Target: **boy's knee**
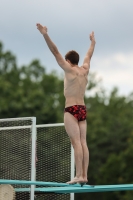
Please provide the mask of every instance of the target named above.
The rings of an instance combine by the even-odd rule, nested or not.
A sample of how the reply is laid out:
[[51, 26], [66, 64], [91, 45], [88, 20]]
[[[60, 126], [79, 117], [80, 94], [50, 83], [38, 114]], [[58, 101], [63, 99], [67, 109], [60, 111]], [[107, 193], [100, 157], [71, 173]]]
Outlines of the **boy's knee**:
[[71, 143], [73, 147], [76, 147], [81, 146], [81, 142], [78, 140], [79, 141], [75, 140], [71, 140]]
[[87, 147], [87, 143], [86, 140], [81, 140], [81, 144], [83, 147]]

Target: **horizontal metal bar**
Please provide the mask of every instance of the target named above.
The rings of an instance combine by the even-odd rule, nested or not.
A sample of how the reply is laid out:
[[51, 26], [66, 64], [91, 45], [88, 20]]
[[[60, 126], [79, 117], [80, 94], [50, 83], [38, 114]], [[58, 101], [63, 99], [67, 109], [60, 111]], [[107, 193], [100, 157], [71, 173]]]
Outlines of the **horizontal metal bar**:
[[56, 123], [54, 124], [48, 124], [36, 125], [37, 128], [40, 128], [43, 127], [41, 128], [46, 127], [53, 127], [64, 126], [64, 123]]
[[16, 121], [23, 120], [27, 120], [31, 119], [31, 120], [35, 117], [21, 117], [19, 118], [8, 118], [0, 119], [0, 122], [9, 121]]
[[[27, 129], [31, 128], [32, 125], [28, 125], [26, 126], [18, 126], [4, 127], [0, 127], [0, 131], [5, 130], [9, 130], [22, 129]], [[59, 123], [55, 124], [48, 124], [40, 125], [36, 125], [36, 128], [40, 128], [51, 127], [55, 127], [64, 126], [64, 123]]]
[[6, 127], [0, 127], [0, 131], [6, 130], [10, 130], [23, 129], [29, 129], [33, 126], [32, 125], [28, 126], [30, 125], [26, 126], [20, 126]]

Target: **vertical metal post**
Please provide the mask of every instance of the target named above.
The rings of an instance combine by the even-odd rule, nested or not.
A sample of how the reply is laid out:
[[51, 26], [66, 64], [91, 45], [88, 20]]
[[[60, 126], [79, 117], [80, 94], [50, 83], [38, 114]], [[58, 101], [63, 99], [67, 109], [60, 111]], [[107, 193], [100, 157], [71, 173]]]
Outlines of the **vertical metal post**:
[[[36, 168], [35, 164], [36, 165], [35, 161], [36, 147], [36, 117], [33, 117], [32, 120], [31, 135], [32, 146], [31, 149], [32, 149], [31, 152], [31, 181], [35, 181]], [[35, 186], [33, 185], [31, 185], [31, 187], [30, 200], [34, 200], [34, 190]]]
[[[74, 156], [74, 150], [71, 144], [71, 179], [73, 179], [75, 175], [75, 169]], [[74, 200], [74, 193], [71, 193], [70, 196], [70, 200]]]

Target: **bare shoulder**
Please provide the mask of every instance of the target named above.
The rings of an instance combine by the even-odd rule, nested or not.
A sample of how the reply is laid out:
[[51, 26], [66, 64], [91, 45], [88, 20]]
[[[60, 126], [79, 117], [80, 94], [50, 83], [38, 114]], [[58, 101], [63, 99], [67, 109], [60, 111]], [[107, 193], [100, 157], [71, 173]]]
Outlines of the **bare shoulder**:
[[62, 56], [59, 52], [55, 54], [55, 57], [57, 62], [62, 69], [66, 72], [71, 72], [72, 70], [70, 65]]
[[89, 72], [90, 66], [91, 65], [86, 63], [81, 66], [81, 67], [87, 75]]

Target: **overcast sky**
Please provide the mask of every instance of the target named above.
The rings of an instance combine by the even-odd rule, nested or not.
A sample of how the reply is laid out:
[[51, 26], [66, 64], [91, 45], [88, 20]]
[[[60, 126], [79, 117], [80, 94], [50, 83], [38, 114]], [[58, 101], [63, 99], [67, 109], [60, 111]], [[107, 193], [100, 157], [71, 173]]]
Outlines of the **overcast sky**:
[[83, 60], [87, 50], [88, 50], [90, 44], [89, 35], [93, 30], [95, 32], [96, 44], [95, 52], [91, 61], [91, 72], [96, 72], [98, 77], [102, 78], [104, 87], [110, 91], [115, 86], [119, 87], [120, 94], [128, 95], [129, 93], [133, 91], [133, 0], [0, 0], [0, 39], [4, 45], [4, 50], [11, 50], [16, 55], [19, 66], [30, 63], [35, 58], [39, 59], [46, 68], [47, 72], [49, 72], [54, 69], [60, 74], [62, 70], [57, 64], [52, 54], [48, 49], [42, 36], [36, 28], [36, 23], [38, 22], [47, 26], [49, 35], [56, 45], [63, 56], [64, 56], [66, 52], [73, 49], [77, 51], [80, 55], [80, 65], [82, 65]]

